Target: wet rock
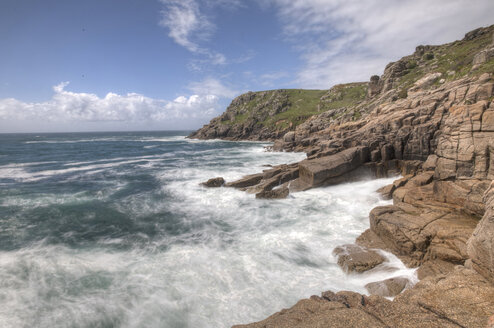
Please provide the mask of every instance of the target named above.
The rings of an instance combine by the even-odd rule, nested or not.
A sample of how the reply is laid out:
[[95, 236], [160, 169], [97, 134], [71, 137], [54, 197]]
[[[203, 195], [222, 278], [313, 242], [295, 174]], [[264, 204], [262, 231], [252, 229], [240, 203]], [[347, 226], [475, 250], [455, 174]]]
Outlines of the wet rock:
[[256, 194], [256, 198], [261, 199], [283, 199], [289, 196], [289, 191], [288, 187], [284, 186], [282, 186], [282, 187], [270, 190], [265, 190], [260, 192]]
[[324, 292], [321, 297], [315, 296], [300, 301], [292, 307], [281, 311], [262, 321], [247, 325], [233, 326], [237, 328], [272, 328], [345, 327], [366, 328], [371, 327], [416, 328], [432, 328], [485, 327], [494, 310], [494, 286], [488, 282], [473, 270], [457, 267], [449, 276], [439, 276], [421, 281], [412, 288], [406, 290], [390, 301], [380, 296], [374, 295], [368, 297], [355, 293], [342, 293]]
[[387, 185], [378, 189], [377, 191], [383, 198], [387, 200], [392, 199], [392, 195], [394, 191], [397, 188], [393, 185], [395, 184], [391, 184]]
[[254, 174], [243, 177], [243, 178], [233, 182], [226, 183], [225, 185], [226, 187], [243, 188], [249, 187], [258, 184], [263, 178], [263, 174], [261, 173], [259, 174]]
[[369, 152], [367, 147], [354, 147], [330, 156], [319, 158], [312, 160], [305, 160], [299, 163], [299, 177], [301, 182], [311, 187], [319, 186], [331, 183], [331, 180], [351, 171], [356, 169], [364, 163], [368, 161]]
[[366, 284], [365, 287], [368, 290], [370, 294], [375, 295], [386, 297], [394, 297], [400, 293], [406, 288], [411, 285], [411, 283], [408, 278], [404, 277], [396, 277], [388, 279], [382, 281], [374, 282]]
[[205, 182], [201, 183], [203, 186], [212, 188], [224, 186], [225, 182], [224, 178], [220, 177], [215, 177], [217, 178], [212, 178]]
[[356, 245], [346, 245], [340, 246], [334, 249], [333, 254], [338, 257], [337, 261], [339, 266], [346, 272], [363, 272], [371, 269], [384, 262], [385, 258], [375, 251]]

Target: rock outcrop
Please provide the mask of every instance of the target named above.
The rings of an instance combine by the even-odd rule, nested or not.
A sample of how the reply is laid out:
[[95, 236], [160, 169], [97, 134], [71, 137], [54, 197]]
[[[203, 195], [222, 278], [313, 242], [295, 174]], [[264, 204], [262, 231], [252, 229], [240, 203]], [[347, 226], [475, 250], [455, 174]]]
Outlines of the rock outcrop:
[[308, 299], [303, 299], [292, 307], [281, 311], [260, 322], [251, 324], [234, 326], [236, 328], [279, 328], [346, 327], [363, 328], [373, 327], [418, 328], [472, 327], [485, 328], [490, 317], [494, 311], [494, 286], [475, 271], [459, 266], [452, 273], [424, 279], [412, 288], [406, 290], [392, 301], [376, 295], [366, 296], [350, 292], [325, 292], [320, 296], [312, 296]]
[[366, 288], [371, 295], [376, 295], [386, 297], [393, 297], [399, 294], [407, 287], [411, 285], [411, 283], [407, 277], [393, 277], [395, 278], [390, 278], [382, 281], [372, 282], [365, 285]]
[[[392, 252], [410, 267], [419, 267], [417, 273], [421, 281], [412, 288], [406, 281], [383, 281], [368, 285], [369, 292], [377, 295], [367, 296], [346, 292], [337, 293], [326, 292], [320, 297], [314, 296], [249, 327], [485, 327], [489, 316], [494, 314], [494, 171], [494, 54], [494, 26], [468, 32], [463, 40], [440, 46], [418, 46], [414, 54], [387, 65], [382, 76], [373, 76], [366, 88], [366, 100], [354, 103], [350, 106], [333, 107], [313, 115], [279, 135], [273, 146], [275, 150], [306, 151], [308, 158], [302, 162], [273, 168], [225, 185], [260, 194], [279, 186], [292, 192], [338, 183], [365, 176], [381, 177], [401, 174], [400, 179], [378, 191], [385, 197], [393, 200], [393, 205], [376, 207], [369, 214], [370, 228], [355, 241], [359, 246], [345, 246], [336, 249], [339, 264], [346, 270], [359, 272], [379, 264], [378, 254], [367, 249], [379, 248]], [[381, 297], [394, 295], [400, 289], [406, 289], [391, 302]]]
[[337, 263], [344, 271], [349, 272], [363, 272], [372, 269], [385, 261], [385, 258], [375, 251], [356, 245], [344, 245], [338, 247], [334, 249], [333, 254], [338, 257]]
[[468, 242], [468, 253], [472, 267], [487, 279], [494, 283], [494, 181], [485, 195], [485, 201], [486, 209], [485, 213]]
[[223, 186], [225, 183], [225, 182], [224, 178], [220, 177], [216, 177], [218, 178], [212, 178], [205, 182], [201, 183], [203, 186], [211, 188], [215, 188]]

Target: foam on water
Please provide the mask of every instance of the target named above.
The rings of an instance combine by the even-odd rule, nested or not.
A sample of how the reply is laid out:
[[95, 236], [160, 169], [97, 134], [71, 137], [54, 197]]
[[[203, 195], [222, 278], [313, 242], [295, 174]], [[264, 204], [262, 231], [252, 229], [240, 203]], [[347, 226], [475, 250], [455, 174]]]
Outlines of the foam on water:
[[[189, 141], [180, 136], [154, 136], [133, 137], [149, 147], [161, 139], [159, 148], [136, 147], [133, 143], [121, 153], [108, 149], [112, 156], [83, 160], [67, 157], [59, 165], [47, 166], [32, 174], [54, 179], [32, 180], [35, 176], [9, 182], [0, 194], [0, 213], [4, 218], [0, 224], [0, 298], [0, 323], [6, 327], [228, 327], [233, 324], [253, 322], [292, 305], [301, 298], [327, 290], [352, 290], [366, 294], [364, 285], [369, 282], [404, 275], [416, 280], [414, 270], [407, 269], [393, 254], [382, 252], [387, 260], [380, 268], [364, 274], [345, 274], [337, 265], [332, 251], [335, 246], [351, 242], [369, 226], [368, 213], [375, 206], [389, 204], [374, 191], [394, 179], [369, 180], [295, 193], [283, 200], [258, 200], [251, 194], [228, 188], [204, 188], [199, 183], [217, 175], [229, 180], [260, 171], [270, 165], [294, 162], [305, 158], [304, 154], [264, 152], [265, 143], [238, 143], [218, 141]], [[30, 169], [19, 164], [18, 170]], [[17, 174], [30, 174], [26, 170]]]

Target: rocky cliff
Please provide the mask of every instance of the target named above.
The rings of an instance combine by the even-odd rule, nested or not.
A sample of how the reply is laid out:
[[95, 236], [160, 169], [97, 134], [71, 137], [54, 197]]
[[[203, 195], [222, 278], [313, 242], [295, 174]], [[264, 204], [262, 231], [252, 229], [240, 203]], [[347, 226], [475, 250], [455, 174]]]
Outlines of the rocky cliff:
[[249, 92], [234, 99], [225, 112], [220, 116], [213, 119], [210, 123], [189, 136], [191, 138], [205, 139], [218, 138], [233, 140], [274, 140], [281, 137], [286, 133], [293, 130], [299, 125], [315, 114], [326, 113], [330, 115], [344, 115], [348, 109], [365, 100], [367, 91], [367, 83], [352, 83], [348, 84], [335, 86], [329, 90], [307, 90], [295, 89]]
[[[368, 287], [371, 297], [348, 292], [325, 292], [320, 296], [314, 296], [249, 327], [485, 327], [494, 310], [494, 174], [494, 26], [468, 32], [462, 40], [439, 46], [419, 46], [413, 54], [388, 65], [381, 77], [373, 76], [366, 88], [366, 98], [346, 107], [335, 108], [317, 113], [299, 123], [274, 142], [277, 150], [307, 151], [308, 158], [300, 163], [278, 166], [225, 185], [240, 188], [263, 197], [274, 191], [283, 190], [282, 195], [311, 188], [333, 184], [370, 175], [377, 177], [400, 173], [403, 177], [380, 190], [384, 197], [392, 198], [394, 205], [377, 207], [370, 212], [370, 228], [357, 239], [356, 245], [343, 245], [344, 253], [337, 250], [338, 262], [343, 268], [358, 267], [361, 271], [375, 266], [376, 259], [371, 250], [377, 248], [391, 251], [411, 267], [418, 267], [418, 278], [422, 280], [413, 287], [405, 281], [383, 281]], [[392, 302], [382, 297], [396, 294], [404, 290]]]

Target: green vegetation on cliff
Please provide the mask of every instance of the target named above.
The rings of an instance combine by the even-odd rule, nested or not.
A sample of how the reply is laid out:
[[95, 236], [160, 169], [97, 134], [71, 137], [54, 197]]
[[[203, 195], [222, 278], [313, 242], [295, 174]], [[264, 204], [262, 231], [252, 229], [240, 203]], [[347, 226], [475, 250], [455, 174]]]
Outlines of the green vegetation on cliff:
[[464, 39], [438, 46], [418, 46], [414, 54], [403, 58], [398, 62], [404, 62], [398, 83], [396, 87], [401, 90], [407, 90], [417, 81], [429, 73], [436, 72], [441, 73], [445, 81], [451, 81], [468, 75], [475, 76], [487, 72], [494, 72], [494, 57], [491, 58], [480, 64], [474, 70], [474, 58], [483, 49], [489, 46], [493, 41], [492, 33], [489, 33], [492, 28], [486, 28], [484, 29], [479, 29], [467, 34]]
[[367, 91], [367, 83], [352, 83], [350, 84], [342, 84], [335, 86], [329, 90], [284, 89], [249, 93], [250, 95], [245, 102], [241, 102], [234, 107], [230, 106], [227, 112], [229, 112], [225, 118], [221, 120], [221, 124], [231, 125], [242, 124], [249, 120], [253, 120], [261, 126], [266, 128], [280, 131], [295, 127], [303, 122], [308, 118], [314, 115], [333, 109], [348, 107], [352, 107], [365, 99]]
[[418, 46], [415, 52], [387, 65], [382, 76], [373, 75], [369, 82], [350, 83], [337, 85], [328, 90], [285, 89], [245, 93], [235, 98], [223, 114], [213, 119], [210, 123], [190, 136], [199, 139], [222, 138], [233, 140], [275, 140], [300, 127], [307, 121], [309, 131], [320, 131], [332, 124], [339, 124], [365, 120], [368, 115], [379, 106], [406, 98], [414, 92], [439, 88], [446, 83], [466, 77], [474, 77], [484, 73], [494, 73], [494, 26], [480, 28], [470, 32], [461, 40], [438, 46]]

